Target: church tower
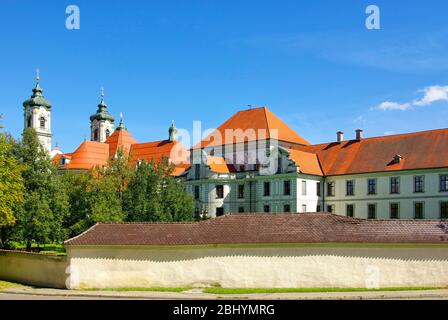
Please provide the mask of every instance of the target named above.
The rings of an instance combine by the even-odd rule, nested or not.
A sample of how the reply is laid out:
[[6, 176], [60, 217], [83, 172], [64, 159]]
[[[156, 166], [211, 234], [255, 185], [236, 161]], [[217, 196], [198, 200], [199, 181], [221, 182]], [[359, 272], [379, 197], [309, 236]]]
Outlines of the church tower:
[[45, 99], [43, 95], [43, 91], [39, 84], [40, 79], [39, 70], [36, 71], [36, 87], [32, 90], [33, 94], [30, 99], [23, 102], [24, 112], [24, 130], [30, 128], [34, 128], [37, 134], [39, 140], [44, 149], [50, 154], [51, 150], [51, 142], [52, 138], [51, 125], [51, 110], [52, 106], [50, 102]]
[[101, 88], [100, 97], [101, 95], [101, 100], [98, 106], [97, 112], [90, 117], [91, 125], [90, 124], [91, 132], [91, 141], [103, 142], [113, 133], [114, 129], [114, 117], [108, 112], [107, 107], [104, 101], [104, 90], [105, 89]]
[[174, 142], [178, 140], [178, 131], [175, 125], [174, 119], [171, 125], [168, 131], [169, 131], [169, 140], [170, 142]]

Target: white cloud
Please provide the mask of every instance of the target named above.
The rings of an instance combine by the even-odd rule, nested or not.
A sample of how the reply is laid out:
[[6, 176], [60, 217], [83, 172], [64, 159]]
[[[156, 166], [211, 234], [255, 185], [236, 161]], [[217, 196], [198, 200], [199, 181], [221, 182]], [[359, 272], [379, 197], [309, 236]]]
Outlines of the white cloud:
[[383, 135], [388, 136], [393, 135], [397, 132], [393, 131], [387, 131], [383, 133], [385, 134]]
[[424, 106], [428, 106], [435, 102], [444, 101], [448, 101], [448, 86], [440, 86], [437, 85], [428, 87], [418, 91], [425, 93], [422, 99], [411, 101], [413, 102], [402, 103], [387, 101], [381, 103], [374, 109], [379, 109], [384, 111], [393, 110], [408, 111], [406, 110], [412, 109], [413, 106], [420, 107]]
[[413, 106], [409, 103], [407, 103], [401, 104], [396, 102], [386, 101], [378, 105], [377, 108], [384, 111], [391, 110], [398, 110], [405, 111], [411, 108]]
[[440, 101], [448, 101], [448, 86], [431, 86], [419, 91], [426, 93], [422, 99], [414, 101], [412, 105], [419, 106], [427, 106], [435, 102]]

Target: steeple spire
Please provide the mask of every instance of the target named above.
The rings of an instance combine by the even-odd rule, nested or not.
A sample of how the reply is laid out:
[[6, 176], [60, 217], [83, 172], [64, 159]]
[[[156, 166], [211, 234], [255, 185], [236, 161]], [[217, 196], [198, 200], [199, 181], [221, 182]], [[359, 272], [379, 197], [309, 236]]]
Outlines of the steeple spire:
[[123, 123], [123, 114], [124, 113], [120, 112], [120, 121], [119, 125], [116, 130], [127, 130]]

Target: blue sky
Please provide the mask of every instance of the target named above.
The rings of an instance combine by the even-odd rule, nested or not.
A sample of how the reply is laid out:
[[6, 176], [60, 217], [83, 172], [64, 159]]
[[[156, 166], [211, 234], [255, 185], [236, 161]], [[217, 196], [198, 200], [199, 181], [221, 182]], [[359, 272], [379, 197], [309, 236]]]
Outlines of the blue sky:
[[[403, 0], [369, 1], [358, 0], [276, 1], [253, 0], [151, 1], [19, 1], [5, 0], [0, 3], [0, 31], [2, 40], [0, 85], [2, 98], [0, 108], [5, 128], [19, 138], [23, 125], [22, 102], [30, 96], [36, 67], [41, 70], [41, 83], [45, 97], [53, 103], [52, 127], [55, 139], [65, 152], [71, 152], [89, 133], [89, 116], [97, 110], [100, 85], [105, 87], [106, 101], [116, 118], [122, 111], [128, 129], [139, 142], [165, 139], [172, 119], [179, 127], [191, 130], [193, 120], [202, 120], [203, 129], [216, 127], [238, 110], [245, 109], [247, 105], [261, 106], [266, 105], [302, 136], [314, 143], [334, 141], [336, 131], [343, 130], [348, 138], [353, 138], [355, 129], [363, 128], [367, 137], [447, 127], [448, 109], [448, 49], [448, 4], [445, 0], [407, 1]], [[65, 27], [65, 9], [68, 4], [78, 4], [81, 14], [81, 29], [69, 31]], [[372, 3], [381, 8], [381, 30], [366, 30], [365, 25], [365, 9]], [[429, 86], [437, 90], [423, 92]], [[378, 109], [381, 104], [386, 110]]]

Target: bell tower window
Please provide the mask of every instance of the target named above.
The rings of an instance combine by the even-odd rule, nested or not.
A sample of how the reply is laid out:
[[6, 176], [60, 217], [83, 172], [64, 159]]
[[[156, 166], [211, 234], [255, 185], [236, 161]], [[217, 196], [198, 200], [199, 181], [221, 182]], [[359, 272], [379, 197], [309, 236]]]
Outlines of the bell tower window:
[[108, 137], [109, 139], [110, 133], [110, 132], [108, 128], [105, 133], [106, 140]]
[[32, 117], [30, 116], [28, 116], [27, 121], [27, 127], [30, 128], [32, 127]]
[[98, 129], [95, 129], [94, 132], [94, 139], [92, 140], [97, 141], [98, 141]]
[[46, 121], [44, 117], [42, 117], [39, 119], [40, 127], [41, 129], [45, 129], [46, 125]]

